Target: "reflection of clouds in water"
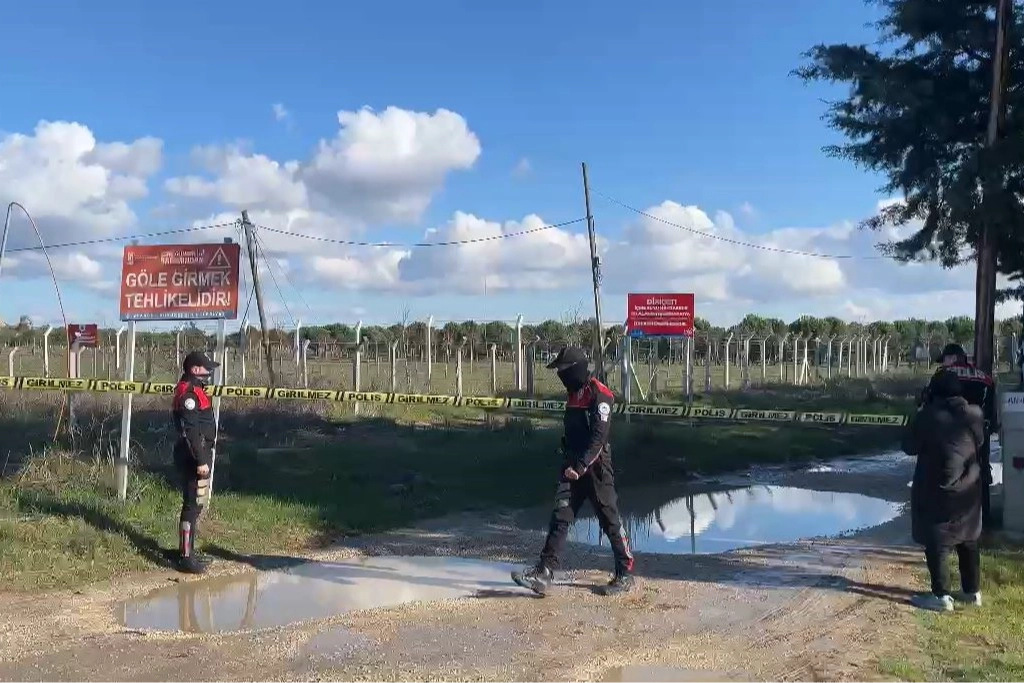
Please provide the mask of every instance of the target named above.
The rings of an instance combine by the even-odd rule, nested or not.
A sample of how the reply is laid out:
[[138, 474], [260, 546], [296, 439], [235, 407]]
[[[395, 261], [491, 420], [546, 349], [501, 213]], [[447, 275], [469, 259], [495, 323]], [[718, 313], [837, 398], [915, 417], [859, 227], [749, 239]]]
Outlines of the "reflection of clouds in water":
[[[898, 514], [902, 505], [857, 494], [814, 491], [797, 488], [763, 485], [728, 491], [699, 494], [679, 498], [659, 508], [650, 519], [626, 519], [626, 526], [638, 550], [677, 552], [684, 550], [683, 542], [690, 539], [690, 551], [698, 553], [697, 546], [714, 552], [762, 543], [785, 542], [809, 537], [834, 535], [887, 522]], [[600, 529], [591, 516], [573, 537], [581, 542], [600, 543]]]
[[301, 621], [326, 617], [350, 611], [392, 606], [415, 601], [449, 599], [473, 594], [481, 590], [507, 587], [510, 565], [452, 558], [373, 558], [365, 561], [309, 563], [284, 571], [261, 572], [244, 576], [193, 582], [134, 601], [127, 606], [126, 615], [137, 627], [208, 632], [279, 626]]
[[[694, 516], [693, 534], [701, 534], [714, 526], [717, 531], [728, 531], [734, 528], [739, 520], [750, 520], [762, 514], [804, 515], [823, 514], [846, 523], [851, 523], [862, 517], [865, 507], [883, 509], [888, 507], [888, 503], [857, 494], [823, 492], [796, 488], [769, 486], [754, 486], [741, 491], [711, 493], [694, 496], [693, 508]], [[684, 498], [662, 506], [660, 516], [665, 528], [657, 530], [663, 538], [669, 541], [691, 536], [691, 519]]]

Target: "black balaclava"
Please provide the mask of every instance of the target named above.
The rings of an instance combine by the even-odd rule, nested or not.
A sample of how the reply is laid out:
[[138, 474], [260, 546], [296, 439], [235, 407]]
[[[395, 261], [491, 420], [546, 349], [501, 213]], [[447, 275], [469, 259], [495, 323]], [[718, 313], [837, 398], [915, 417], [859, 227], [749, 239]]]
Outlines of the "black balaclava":
[[929, 384], [928, 390], [931, 396], [935, 399], [945, 399], [963, 396], [963, 387], [956, 373], [946, 370], [939, 370], [932, 378]]
[[574, 364], [557, 372], [559, 379], [570, 393], [575, 393], [584, 387], [587, 383], [590, 377], [587, 361], [574, 363]]

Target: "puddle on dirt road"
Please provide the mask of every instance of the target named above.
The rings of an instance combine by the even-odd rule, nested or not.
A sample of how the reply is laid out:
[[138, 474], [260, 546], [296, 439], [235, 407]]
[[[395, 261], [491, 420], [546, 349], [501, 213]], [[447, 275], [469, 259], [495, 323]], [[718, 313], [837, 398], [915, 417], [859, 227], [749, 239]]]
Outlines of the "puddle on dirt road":
[[[682, 496], [640, 515], [628, 509], [623, 510], [624, 524], [634, 550], [672, 554], [707, 554], [766, 544], [791, 542], [812, 537], [837, 536], [886, 523], [899, 515], [903, 504], [851, 493], [826, 492], [772, 485], [754, 485], [748, 487]], [[593, 545], [608, 545], [596, 518], [589, 514], [577, 521], [569, 533], [572, 541]], [[630, 508], [642, 507], [642, 501], [632, 500]]]
[[723, 672], [669, 667], [647, 666], [626, 666], [609, 669], [601, 680], [605, 682], [681, 682], [730, 681], [751, 680], [745, 677], [740, 677]]
[[308, 562], [286, 570], [257, 572], [183, 582], [124, 603], [121, 607], [121, 623], [129, 628], [198, 633], [218, 633], [276, 627], [334, 616], [352, 611], [395, 606], [411, 602], [441, 600], [472, 596], [509, 588], [509, 573], [514, 567], [508, 564], [449, 557], [368, 557], [339, 562]]

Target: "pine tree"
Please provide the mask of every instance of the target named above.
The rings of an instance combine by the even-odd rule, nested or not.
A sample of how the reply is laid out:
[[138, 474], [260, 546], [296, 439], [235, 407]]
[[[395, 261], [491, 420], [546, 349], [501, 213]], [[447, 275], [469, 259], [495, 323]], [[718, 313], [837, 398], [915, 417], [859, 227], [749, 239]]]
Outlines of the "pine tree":
[[[884, 252], [899, 260], [936, 260], [948, 268], [974, 259], [983, 220], [992, 219], [995, 226], [999, 271], [1019, 280], [1024, 276], [1024, 210], [1020, 201], [1024, 188], [1024, 137], [1021, 124], [1024, 113], [1024, 29], [1019, 10], [1010, 32], [1006, 136], [993, 148], [985, 149], [996, 25], [994, 0], [867, 0], [882, 7], [885, 15], [877, 24], [881, 40], [875, 45], [816, 45], [805, 56], [808, 62], [794, 73], [804, 80], [849, 84], [846, 98], [830, 102], [824, 117], [829, 126], [845, 135], [846, 143], [824, 148], [830, 156], [846, 159], [867, 170], [881, 173], [887, 179], [880, 191], [904, 198], [863, 223], [866, 228], [878, 230], [921, 222], [920, 229], [883, 245]], [[985, 198], [980, 188], [991, 178], [996, 192]]]

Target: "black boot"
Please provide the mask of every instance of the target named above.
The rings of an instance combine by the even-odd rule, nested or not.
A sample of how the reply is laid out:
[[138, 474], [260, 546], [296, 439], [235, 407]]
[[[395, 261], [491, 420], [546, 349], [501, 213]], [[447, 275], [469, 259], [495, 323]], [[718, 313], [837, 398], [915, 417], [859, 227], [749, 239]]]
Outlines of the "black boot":
[[545, 596], [550, 585], [553, 581], [553, 572], [549, 569], [541, 565], [538, 565], [526, 570], [516, 571], [512, 572], [512, 578], [515, 583], [523, 587], [531, 590], [542, 597]]
[[207, 566], [205, 562], [195, 556], [194, 551], [194, 538], [192, 525], [188, 522], [181, 522], [179, 532], [179, 555], [177, 564], [179, 571], [186, 573], [197, 574], [201, 574], [205, 572]]
[[633, 563], [631, 558], [627, 565], [617, 564], [614, 576], [611, 580], [605, 587], [603, 593], [607, 596], [613, 596], [628, 592], [635, 586], [635, 580], [632, 573]]

